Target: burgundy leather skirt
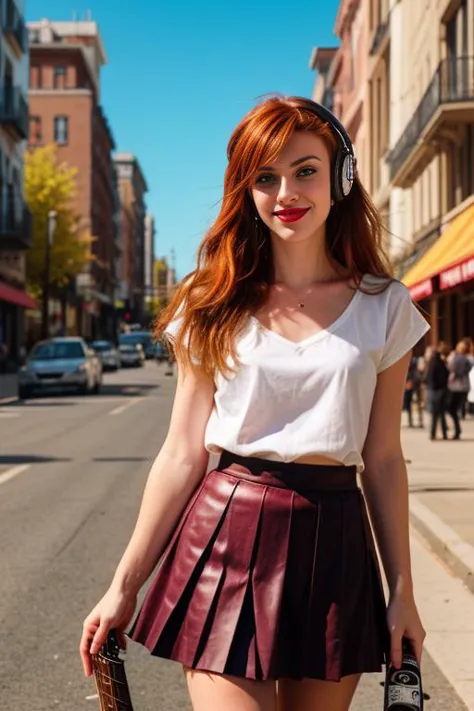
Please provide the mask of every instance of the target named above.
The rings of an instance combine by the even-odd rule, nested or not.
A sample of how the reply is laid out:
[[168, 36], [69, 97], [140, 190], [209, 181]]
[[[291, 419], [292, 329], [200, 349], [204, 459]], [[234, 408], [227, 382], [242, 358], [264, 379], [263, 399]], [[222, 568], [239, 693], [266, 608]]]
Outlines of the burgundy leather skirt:
[[151, 654], [180, 662], [187, 667], [253, 679], [308, 678], [337, 681], [347, 674], [380, 671], [388, 648], [385, 602], [374, 544], [363, 498], [357, 484], [355, 468], [275, 462], [256, 458], [243, 458], [224, 452], [216, 469], [207, 474], [182, 515], [128, 636], [147, 647]]

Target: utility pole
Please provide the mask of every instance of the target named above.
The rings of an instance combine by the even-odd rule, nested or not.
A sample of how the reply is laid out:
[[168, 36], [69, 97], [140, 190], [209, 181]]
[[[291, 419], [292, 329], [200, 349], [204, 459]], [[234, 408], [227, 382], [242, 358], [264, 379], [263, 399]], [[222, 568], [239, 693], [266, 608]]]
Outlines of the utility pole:
[[45, 263], [43, 289], [42, 310], [42, 338], [45, 339], [49, 337], [49, 309], [50, 287], [51, 257], [51, 250], [54, 239], [54, 233], [56, 222], [57, 212], [51, 209], [48, 213], [47, 237], [45, 255]]

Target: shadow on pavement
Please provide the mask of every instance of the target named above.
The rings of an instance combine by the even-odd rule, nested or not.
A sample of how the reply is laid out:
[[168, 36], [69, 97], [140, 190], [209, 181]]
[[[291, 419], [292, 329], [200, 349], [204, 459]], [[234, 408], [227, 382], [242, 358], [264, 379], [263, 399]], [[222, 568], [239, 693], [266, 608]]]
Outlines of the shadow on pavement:
[[102, 463], [115, 462], [144, 462], [151, 461], [151, 457], [137, 457], [131, 456], [129, 457], [125, 456], [123, 457], [100, 457], [92, 458], [91, 461], [96, 462]]
[[128, 396], [126, 397], [143, 396], [148, 391], [159, 389], [160, 385], [158, 383], [148, 384], [141, 383], [125, 384], [111, 384], [103, 383], [99, 396], [103, 397]]
[[60, 462], [69, 462], [73, 459], [63, 457], [45, 456], [23, 454], [21, 455], [10, 455], [0, 455], [0, 465], [11, 464], [45, 463]]
[[474, 487], [464, 486], [418, 486], [414, 485], [409, 487], [410, 493], [424, 493], [437, 492], [441, 493], [448, 492], [463, 492], [474, 491]]

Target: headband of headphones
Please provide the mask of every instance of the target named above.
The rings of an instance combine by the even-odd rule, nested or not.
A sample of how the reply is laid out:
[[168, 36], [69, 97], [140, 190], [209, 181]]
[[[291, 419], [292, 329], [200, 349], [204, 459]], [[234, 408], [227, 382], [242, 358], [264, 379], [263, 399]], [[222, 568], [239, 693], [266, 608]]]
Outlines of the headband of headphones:
[[317, 116], [322, 120], [330, 124], [338, 140], [339, 146], [335, 155], [332, 169], [331, 182], [331, 190], [332, 196], [335, 201], [340, 201], [350, 193], [354, 180], [356, 161], [355, 154], [352, 142], [343, 125], [331, 111], [322, 105], [311, 100], [307, 100], [306, 108]]

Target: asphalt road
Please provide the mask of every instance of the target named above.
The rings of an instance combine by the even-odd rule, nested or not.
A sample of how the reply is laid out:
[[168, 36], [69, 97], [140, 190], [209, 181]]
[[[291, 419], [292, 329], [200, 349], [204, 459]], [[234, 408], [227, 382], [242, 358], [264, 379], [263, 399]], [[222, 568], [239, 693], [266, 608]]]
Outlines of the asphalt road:
[[[78, 651], [82, 620], [105, 590], [131, 533], [148, 470], [165, 436], [174, 390], [174, 378], [164, 377], [165, 367], [147, 363], [146, 368], [105, 375], [103, 392], [97, 396], [53, 396], [0, 407], [0, 711], [44, 711], [57, 708], [84, 711], [98, 708], [93, 681], [83, 678]], [[180, 666], [152, 658], [139, 645], [131, 644], [127, 657], [127, 668], [136, 711], [172, 711], [189, 709]], [[425, 690], [431, 697], [424, 708], [428, 711], [460, 711], [465, 708], [426, 652], [423, 665]], [[352, 707], [356, 711], [380, 711], [382, 704], [381, 676], [363, 678]]]

